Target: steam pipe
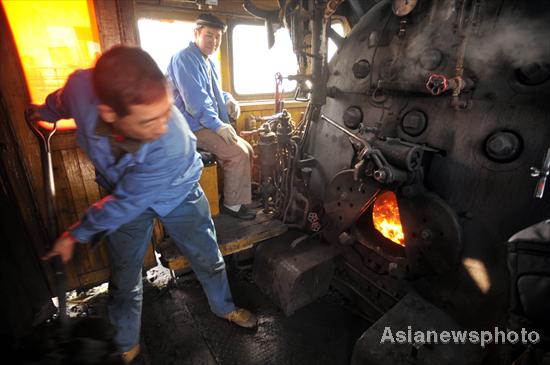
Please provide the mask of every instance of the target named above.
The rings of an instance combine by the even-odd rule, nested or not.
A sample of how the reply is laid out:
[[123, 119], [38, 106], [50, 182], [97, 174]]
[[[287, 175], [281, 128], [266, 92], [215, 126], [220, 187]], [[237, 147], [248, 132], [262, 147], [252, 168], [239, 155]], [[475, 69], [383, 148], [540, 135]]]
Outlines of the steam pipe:
[[348, 0], [349, 5], [352, 11], [353, 16], [356, 17], [356, 22], [361, 18], [364, 13], [363, 9], [361, 6], [361, 5], [358, 0]]
[[300, 228], [304, 227], [306, 222], [310, 204], [308, 199], [295, 188], [294, 183], [296, 171], [296, 166], [301, 157], [301, 152], [297, 142], [293, 140], [291, 143], [294, 149], [294, 154], [293, 158], [289, 155], [289, 163], [288, 170], [290, 174], [290, 184], [289, 188], [290, 192], [288, 195], [288, 199], [284, 207], [284, 211], [282, 219], [282, 222], [285, 223], [287, 217], [288, 211], [293, 202], [294, 198], [303, 202], [304, 202], [304, 211], [301, 223], [293, 224], [288, 225], [290, 226]]
[[460, 109], [460, 103], [459, 96], [461, 92], [465, 85], [463, 80], [464, 62], [467, 40], [466, 32], [464, 22], [465, 24], [466, 10], [466, 6], [467, 0], [462, 0], [459, 16], [457, 30], [459, 37], [459, 43], [457, 49], [457, 57], [455, 69], [455, 74], [454, 79], [457, 83], [457, 86], [453, 88], [451, 103], [456, 110]]
[[418, 146], [411, 146], [405, 145], [393, 140], [388, 141], [380, 140], [373, 141], [373, 146], [381, 151], [383, 155], [388, 161], [391, 164], [397, 167], [405, 169], [409, 171], [413, 171], [421, 166], [423, 154], [423, 150]]
[[295, 195], [295, 188], [294, 183], [296, 171], [296, 164], [300, 159], [300, 150], [297, 143], [295, 141], [291, 141], [291, 143], [294, 148], [294, 156], [289, 154], [288, 173], [290, 176], [290, 186], [288, 186], [288, 190], [290, 191], [288, 195], [288, 199], [285, 204], [285, 207], [282, 222], [284, 223], [286, 219], [287, 214], [294, 195]]
[[326, 101], [326, 86], [325, 82], [326, 46], [327, 33], [326, 32], [326, 21], [324, 16], [325, 0], [321, 0], [317, 2], [312, 1], [313, 7], [312, 32], [312, 52], [313, 56], [312, 69], [312, 74], [311, 103], [318, 105], [324, 105]]

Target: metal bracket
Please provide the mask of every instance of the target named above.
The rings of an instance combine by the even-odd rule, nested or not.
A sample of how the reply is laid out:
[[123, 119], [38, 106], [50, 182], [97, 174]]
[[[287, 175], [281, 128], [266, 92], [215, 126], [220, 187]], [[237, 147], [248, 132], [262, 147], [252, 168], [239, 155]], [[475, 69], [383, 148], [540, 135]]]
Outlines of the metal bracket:
[[531, 167], [530, 169], [532, 177], [538, 178], [537, 186], [536, 187], [534, 197], [540, 199], [544, 198], [543, 197], [547, 178], [550, 174], [550, 149], [549, 147], [543, 160], [542, 168]]

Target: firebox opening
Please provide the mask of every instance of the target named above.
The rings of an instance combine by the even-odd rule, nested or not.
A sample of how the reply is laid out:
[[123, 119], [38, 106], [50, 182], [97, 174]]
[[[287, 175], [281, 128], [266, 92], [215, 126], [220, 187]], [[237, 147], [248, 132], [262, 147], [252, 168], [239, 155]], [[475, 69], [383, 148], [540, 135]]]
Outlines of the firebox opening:
[[394, 193], [390, 191], [386, 191], [380, 193], [373, 204], [364, 211], [357, 221], [356, 226], [359, 241], [363, 244], [376, 250], [381, 250], [386, 254], [395, 257], [405, 257], [405, 239], [399, 215], [396, 197]]
[[402, 246], [405, 246], [405, 239], [403, 229], [401, 223], [398, 204], [395, 194], [390, 191], [385, 191], [377, 197], [374, 203], [372, 211], [372, 217], [374, 228], [382, 234], [386, 238]]

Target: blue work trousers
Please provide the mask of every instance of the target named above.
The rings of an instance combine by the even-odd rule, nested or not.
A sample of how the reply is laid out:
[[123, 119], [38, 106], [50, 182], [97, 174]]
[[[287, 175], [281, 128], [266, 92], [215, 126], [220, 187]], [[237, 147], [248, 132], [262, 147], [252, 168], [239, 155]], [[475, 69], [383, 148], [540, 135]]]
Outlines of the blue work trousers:
[[160, 217], [150, 208], [134, 220], [122, 226], [107, 237], [109, 255], [111, 266], [111, 276], [109, 284], [109, 297], [108, 310], [110, 322], [118, 329], [115, 340], [121, 351], [127, 351], [139, 343], [143, 292], [141, 272], [147, 247], [152, 233], [154, 218], [160, 218], [166, 231], [173, 239], [179, 249], [189, 261], [207, 296], [211, 310], [217, 315], [222, 316], [235, 309], [228, 282], [223, 258], [217, 244], [216, 235], [207, 200], [201, 187], [197, 184], [182, 203], [166, 216]]

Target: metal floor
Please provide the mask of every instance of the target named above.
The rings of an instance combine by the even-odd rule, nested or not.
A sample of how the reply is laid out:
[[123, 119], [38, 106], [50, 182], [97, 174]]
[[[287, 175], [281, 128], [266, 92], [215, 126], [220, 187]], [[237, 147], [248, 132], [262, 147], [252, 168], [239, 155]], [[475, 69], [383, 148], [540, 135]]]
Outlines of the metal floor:
[[207, 301], [198, 282], [191, 277], [180, 279], [163, 290], [150, 284], [145, 285], [141, 344], [143, 353], [136, 359], [135, 364], [236, 364], [242, 365], [255, 364], [329, 364], [333, 365], [348, 364], [355, 341], [367, 327], [367, 323], [343, 309], [341, 298], [333, 292], [297, 312], [288, 318], [269, 301], [252, 282], [250, 270], [229, 270], [229, 279], [236, 305], [252, 310], [258, 315], [259, 325], [256, 331], [243, 329], [217, 317], [210, 312]]

